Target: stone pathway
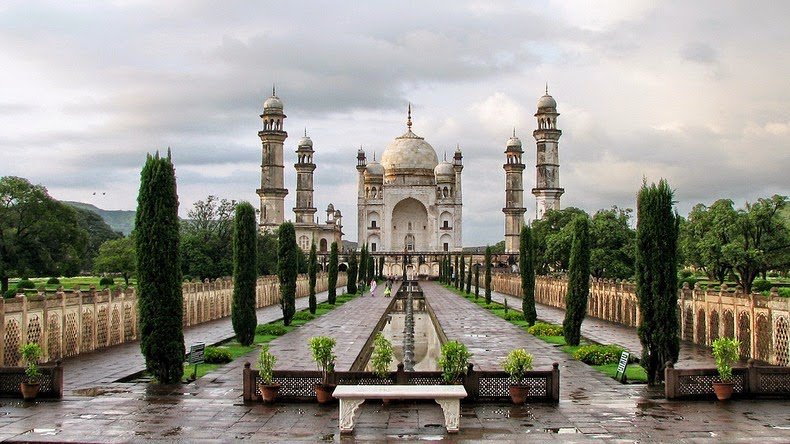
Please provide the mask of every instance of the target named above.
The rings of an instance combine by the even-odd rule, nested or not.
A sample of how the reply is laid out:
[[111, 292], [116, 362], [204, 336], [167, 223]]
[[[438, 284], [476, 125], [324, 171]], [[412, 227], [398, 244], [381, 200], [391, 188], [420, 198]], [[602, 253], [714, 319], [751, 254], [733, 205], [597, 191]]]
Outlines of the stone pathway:
[[[270, 342], [270, 349], [278, 358], [277, 368], [284, 370], [317, 370], [308, 346], [308, 339], [315, 336], [328, 336], [337, 340], [334, 352], [337, 357], [335, 367], [336, 371], [348, 371], [357, 357], [392, 300], [392, 298], [383, 298], [384, 285], [378, 285], [375, 295], [371, 297], [369, 292], [346, 303], [309, 323], [309, 328], [301, 328]], [[393, 294], [397, 293], [400, 284], [396, 283], [393, 287]]]
[[[433, 402], [401, 402], [385, 406], [373, 401], [366, 402], [360, 409], [353, 441], [421, 441], [425, 440], [518, 442], [535, 441], [550, 443], [571, 442], [736, 442], [740, 441], [787, 442], [790, 431], [790, 400], [738, 400], [723, 404], [712, 401], [672, 402], [662, 399], [662, 392], [639, 386], [620, 385], [579, 363], [562, 358], [563, 353], [529, 335], [515, 337], [508, 334], [500, 336], [464, 338], [484, 356], [487, 349], [502, 349], [498, 343], [523, 344], [545, 363], [555, 360], [561, 364], [562, 398], [559, 404], [533, 404], [522, 406], [499, 403], [462, 405], [460, 433], [454, 436], [445, 434], [440, 408]], [[245, 360], [253, 360], [256, 351], [205, 376], [195, 383], [165, 387], [142, 384], [115, 384], [109, 391], [88, 396], [69, 395], [60, 402], [24, 403], [18, 400], [0, 399], [0, 441], [75, 442], [124, 442], [150, 440], [174, 442], [222, 441], [285, 442], [349, 441], [339, 437], [337, 425], [338, 405], [320, 406], [313, 403], [277, 404], [270, 407], [259, 403], [246, 405], [241, 402], [241, 372]], [[507, 332], [503, 320], [460, 297], [444, 297], [428, 283], [425, 287], [436, 297], [433, 307], [438, 309], [440, 297], [446, 320], [454, 310], [474, 317], [478, 322], [465, 324], [470, 331], [477, 331], [478, 326], [493, 332]], [[354, 312], [345, 321], [352, 324], [364, 317]], [[312, 322], [295, 331], [311, 329]], [[366, 302], [367, 296], [354, 300]]]
[[[120, 379], [145, 370], [145, 361], [140, 351], [139, 340], [64, 359], [64, 391], [68, 391], [96, 387], [106, 387]], [[186, 328], [184, 334], [187, 351], [191, 344], [202, 342], [210, 345], [226, 340], [235, 336], [232, 326], [230, 316]], [[259, 308], [256, 312], [259, 324], [275, 321], [282, 318], [282, 311], [279, 305]], [[303, 297], [296, 300], [296, 307], [297, 311], [308, 307], [309, 297]], [[318, 303], [326, 301], [328, 293], [324, 291], [316, 295]]]
[[[602, 344], [616, 344], [636, 355], [641, 356], [642, 346], [635, 328], [611, 322], [601, 319], [587, 316], [582, 324], [582, 336], [591, 341]], [[691, 342], [680, 340], [680, 356], [675, 368], [715, 367], [715, 363], [712, 357], [710, 348], [701, 346]], [[538, 319], [549, 323], [562, 324], [565, 316], [565, 311], [556, 307], [540, 304], [536, 304]], [[509, 307], [520, 312], [521, 308], [521, 299], [513, 296], [492, 292], [492, 300], [502, 303], [506, 297]]]

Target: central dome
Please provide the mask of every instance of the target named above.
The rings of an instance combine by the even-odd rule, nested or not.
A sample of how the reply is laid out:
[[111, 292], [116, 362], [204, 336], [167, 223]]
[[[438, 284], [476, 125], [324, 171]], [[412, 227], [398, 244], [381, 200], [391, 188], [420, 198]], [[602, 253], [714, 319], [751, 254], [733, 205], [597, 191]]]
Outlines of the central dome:
[[432, 176], [435, 168], [438, 164], [438, 157], [433, 147], [422, 138], [415, 134], [409, 129], [405, 134], [393, 140], [383, 153], [381, 159], [381, 164], [388, 170], [402, 170], [406, 169], [415, 170], [428, 170]]

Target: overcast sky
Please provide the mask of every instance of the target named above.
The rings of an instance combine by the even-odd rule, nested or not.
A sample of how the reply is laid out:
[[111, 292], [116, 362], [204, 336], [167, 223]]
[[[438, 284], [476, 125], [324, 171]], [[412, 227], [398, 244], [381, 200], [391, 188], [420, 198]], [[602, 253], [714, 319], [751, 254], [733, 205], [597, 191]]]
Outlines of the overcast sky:
[[[19, 175], [46, 186], [55, 198], [88, 202], [107, 209], [134, 209], [145, 153], [171, 148], [177, 171], [181, 214], [209, 194], [259, 204], [254, 190], [260, 186], [260, 112], [274, 82], [285, 105], [286, 157], [287, 214], [293, 218], [295, 145], [305, 127], [315, 143], [315, 200], [320, 215], [330, 201], [345, 214], [346, 239], [356, 240], [356, 152], [360, 145], [379, 156], [392, 139], [404, 132], [406, 103], [413, 103], [414, 131], [432, 144], [440, 158], [459, 144], [464, 154], [464, 245], [476, 245], [503, 240], [504, 148], [514, 126], [526, 149], [525, 189], [534, 186], [535, 145], [533, 137], [535, 105], [547, 81], [559, 111], [562, 206], [577, 206], [591, 212], [614, 205], [633, 208], [640, 182], [667, 178], [676, 192], [679, 212], [685, 215], [693, 204], [729, 197], [739, 205], [763, 196], [790, 193], [790, 23], [790, 1], [529, 1], [365, 2], [335, 9], [341, 2], [259, 1], [5, 1], [0, 4], [0, 175]], [[534, 218], [534, 196], [526, 194], [527, 218]]]

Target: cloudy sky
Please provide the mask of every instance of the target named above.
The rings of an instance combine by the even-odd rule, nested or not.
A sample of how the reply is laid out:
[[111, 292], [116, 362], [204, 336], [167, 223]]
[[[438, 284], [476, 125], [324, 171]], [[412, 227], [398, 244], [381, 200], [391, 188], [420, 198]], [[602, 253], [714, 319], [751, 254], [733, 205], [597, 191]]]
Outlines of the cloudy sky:
[[[776, 193], [790, 194], [790, 25], [790, 1], [498, 1], [364, 2], [339, 8], [335, 2], [271, 1], [24, 1], [0, 2], [0, 175], [19, 175], [46, 186], [55, 198], [88, 202], [107, 209], [135, 209], [140, 169], [147, 153], [171, 147], [177, 170], [182, 216], [197, 199], [210, 195], [256, 202], [260, 176], [259, 114], [274, 82], [287, 111], [286, 182], [291, 190], [285, 208], [293, 208], [295, 144], [305, 127], [316, 145], [316, 205], [322, 210], [330, 201], [344, 212], [347, 239], [355, 240], [356, 151], [360, 145], [379, 156], [390, 141], [404, 131], [406, 103], [413, 103], [414, 131], [433, 145], [440, 157], [460, 144], [464, 154], [464, 244], [494, 243], [503, 238], [504, 146], [514, 126], [527, 151], [526, 188], [534, 185], [534, 111], [546, 83], [559, 104], [562, 204], [591, 211], [612, 206], [633, 207], [643, 176], [651, 182], [665, 176], [676, 191], [679, 212], [685, 215], [693, 204], [729, 196], [739, 204]], [[534, 219], [534, 198], [528, 194], [525, 205]]]

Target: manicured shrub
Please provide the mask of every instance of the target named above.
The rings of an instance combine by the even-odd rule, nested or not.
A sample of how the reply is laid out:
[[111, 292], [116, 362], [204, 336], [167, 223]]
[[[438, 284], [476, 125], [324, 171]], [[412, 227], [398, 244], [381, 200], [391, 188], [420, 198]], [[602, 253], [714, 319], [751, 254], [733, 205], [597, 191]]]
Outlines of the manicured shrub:
[[114, 285], [114, 280], [112, 277], [106, 276], [101, 278], [99, 282], [99, 286], [102, 288], [106, 288], [110, 286]]
[[237, 339], [243, 346], [250, 346], [253, 342], [257, 323], [256, 306], [257, 264], [257, 226], [254, 209], [249, 202], [241, 202], [236, 207], [236, 212], [233, 224], [233, 273], [234, 283], [231, 318], [233, 328]]
[[357, 294], [357, 275], [358, 270], [357, 255], [356, 251], [352, 251], [349, 262], [347, 273], [347, 293], [352, 294]]
[[790, 287], [781, 287], [783, 288], [778, 288], [778, 294], [781, 298], [782, 297], [790, 298]]
[[19, 289], [34, 289], [36, 288], [35, 284], [31, 281], [27, 279], [22, 279], [17, 283], [16, 288]]
[[59, 279], [55, 277], [52, 277], [47, 280], [47, 285], [56, 285], [60, 284], [60, 280]]
[[298, 273], [297, 254], [298, 247], [296, 243], [294, 223], [286, 222], [279, 227], [278, 234], [279, 238], [278, 245], [278, 273], [280, 285], [280, 300], [283, 316], [283, 322], [286, 326], [290, 324], [295, 312], [295, 305], [296, 283]]
[[464, 344], [457, 341], [448, 341], [442, 345], [440, 355], [438, 362], [439, 367], [442, 372], [443, 379], [447, 383], [453, 383], [459, 381], [461, 376], [465, 375], [468, 369], [469, 360], [472, 355]]
[[529, 327], [527, 331], [531, 334], [537, 336], [563, 336], [563, 329], [562, 325], [550, 324], [549, 323], [537, 322], [533, 326]]
[[161, 158], [158, 154], [154, 157], [149, 155], [141, 173], [141, 182], [135, 221], [135, 236], [138, 277], [138, 301], [140, 345], [148, 370], [159, 383], [169, 384], [181, 382], [184, 370], [183, 361], [185, 353], [183, 330], [183, 304], [179, 238], [178, 200], [175, 173], [169, 152], [167, 158]]
[[459, 264], [459, 271], [460, 275], [459, 278], [459, 283], [458, 288], [463, 289], [465, 281], [465, 277], [466, 265], [465, 256], [461, 254]]
[[337, 242], [332, 242], [330, 251], [330, 255], [328, 269], [328, 302], [330, 305], [334, 305], [336, 301], [336, 291], [338, 272], [338, 247]]
[[648, 385], [663, 381], [666, 364], [670, 362], [676, 362], [679, 354], [679, 326], [677, 314], [677, 257], [679, 225], [680, 219], [673, 209], [673, 193], [666, 181], [662, 179], [657, 186], [644, 183], [637, 196], [637, 223], [635, 264], [636, 274], [636, 290], [641, 316], [638, 334], [643, 348], [640, 362], [647, 374]]
[[624, 349], [616, 345], [602, 345], [595, 344], [591, 345], [586, 345], [579, 348], [574, 352], [573, 357], [578, 360], [590, 365], [601, 365], [615, 363], [619, 362], [620, 357]]
[[466, 275], [466, 294], [469, 295], [471, 294], [471, 287], [473, 268], [473, 255], [470, 255], [469, 262], [469, 266]]
[[485, 252], [485, 277], [484, 281], [485, 289], [485, 299], [487, 304], [491, 304], [491, 283], [492, 261], [492, 251], [490, 246], [487, 246]]
[[774, 285], [773, 283], [767, 280], [763, 279], [755, 279], [752, 284], [752, 291], [761, 292], [765, 291], [769, 291]]
[[391, 362], [394, 358], [394, 351], [391, 342], [380, 332], [378, 332], [374, 340], [373, 349], [370, 360], [371, 366], [373, 371], [378, 377], [383, 378], [389, 375]]
[[256, 334], [262, 335], [281, 336], [287, 333], [288, 329], [283, 325], [279, 323], [270, 323], [266, 324], [261, 324], [256, 327]]
[[317, 270], [318, 266], [317, 261], [317, 255], [315, 242], [312, 242], [308, 262], [309, 291], [309, 313], [315, 314], [317, 305], [315, 289], [316, 289], [317, 275]]
[[534, 294], [535, 290], [534, 256], [532, 242], [531, 230], [529, 226], [525, 224], [522, 228], [520, 235], [519, 260], [519, 268], [521, 281], [522, 297], [522, 310], [523, 316], [530, 326], [536, 322], [537, 317]]
[[519, 321], [524, 319], [523, 314], [515, 311], [511, 311], [507, 312], [502, 315], [503, 319], [507, 320], [508, 321]]
[[225, 348], [209, 346], [205, 348], [204, 355], [204, 359], [205, 363], [212, 364], [221, 364], [228, 363], [232, 361], [232, 356], [230, 351]]
[[10, 298], [14, 298], [16, 295], [18, 291], [19, 290], [15, 287], [7, 290], [3, 295], [3, 297], [7, 299]]

